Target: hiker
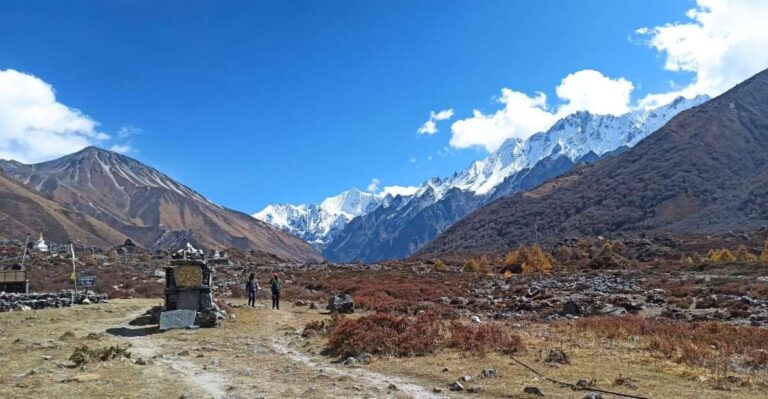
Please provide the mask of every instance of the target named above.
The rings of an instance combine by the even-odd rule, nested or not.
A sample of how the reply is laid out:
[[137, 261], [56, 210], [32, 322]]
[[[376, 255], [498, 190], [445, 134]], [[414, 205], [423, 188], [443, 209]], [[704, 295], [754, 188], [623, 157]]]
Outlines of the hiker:
[[246, 284], [246, 289], [248, 296], [248, 306], [255, 307], [257, 293], [260, 288], [256, 279], [254, 273], [251, 273], [248, 280]]
[[271, 289], [272, 293], [272, 309], [276, 309], [279, 310], [280, 300], [280, 294], [283, 287], [283, 281], [279, 277], [277, 272], [273, 272], [272, 277], [270, 280]]

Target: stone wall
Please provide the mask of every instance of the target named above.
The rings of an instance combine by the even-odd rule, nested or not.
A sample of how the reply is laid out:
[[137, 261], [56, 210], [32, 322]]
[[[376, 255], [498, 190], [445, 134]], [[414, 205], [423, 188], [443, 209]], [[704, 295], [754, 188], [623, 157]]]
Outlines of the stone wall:
[[[63, 290], [57, 293], [34, 293], [24, 294], [0, 292], [0, 312], [15, 311], [23, 311], [37, 309], [66, 307], [71, 306], [73, 290]], [[75, 297], [75, 304], [80, 304], [103, 303], [107, 301], [107, 295], [89, 292], [87, 296], [83, 292], [79, 292]]]

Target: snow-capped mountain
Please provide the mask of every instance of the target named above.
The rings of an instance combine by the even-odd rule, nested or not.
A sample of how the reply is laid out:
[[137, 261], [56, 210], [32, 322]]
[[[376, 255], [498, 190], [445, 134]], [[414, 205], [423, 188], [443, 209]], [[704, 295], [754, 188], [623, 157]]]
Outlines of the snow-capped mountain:
[[[325, 199], [319, 204], [305, 204], [299, 205], [283, 204], [269, 205], [251, 216], [268, 223], [284, 231], [303, 239], [318, 248], [322, 248], [335, 237], [336, 233], [344, 228], [349, 221], [358, 216], [365, 215], [381, 205], [389, 202], [397, 195], [402, 194], [387, 190], [378, 193], [364, 192], [356, 188], [352, 188], [337, 195]], [[402, 193], [407, 194], [413, 190], [407, 187]]]
[[583, 111], [569, 115], [555, 123], [549, 130], [535, 134], [527, 139], [508, 139], [500, 148], [483, 159], [474, 162], [466, 169], [447, 179], [432, 179], [421, 186], [416, 196], [430, 188], [436, 192], [439, 200], [451, 187], [481, 195], [489, 194], [507, 178], [515, 173], [532, 168], [543, 159], [564, 156], [573, 162], [590, 153], [598, 157], [624, 147], [629, 148], [662, 126], [679, 112], [700, 104], [707, 100], [707, 96], [699, 96], [691, 99], [680, 97], [671, 103], [653, 110], [638, 110], [620, 116], [604, 115], [596, 115]]
[[564, 173], [579, 162], [592, 162], [604, 156], [622, 151], [633, 146], [665, 124], [678, 113], [705, 102], [709, 97], [700, 96], [691, 99], [679, 98], [667, 105], [651, 110], [636, 110], [620, 116], [596, 115], [586, 112], [577, 112], [558, 121], [547, 131], [538, 133], [525, 140], [509, 139], [500, 148], [483, 159], [474, 162], [466, 169], [447, 178], [433, 178], [422, 184], [413, 195], [402, 201], [394, 201], [356, 219], [328, 241], [324, 253], [327, 259], [335, 261], [363, 260], [368, 261], [408, 256], [467, 214], [495, 198], [534, 188], [546, 180]]

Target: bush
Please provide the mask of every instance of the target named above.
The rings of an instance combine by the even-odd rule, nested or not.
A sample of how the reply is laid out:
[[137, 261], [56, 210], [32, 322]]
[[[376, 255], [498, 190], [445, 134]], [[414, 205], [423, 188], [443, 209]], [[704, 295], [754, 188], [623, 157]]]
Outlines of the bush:
[[762, 253], [760, 259], [763, 262], [768, 263], [768, 240], [766, 240], [766, 241], [764, 244]]
[[484, 255], [478, 259], [472, 258], [468, 259], [464, 266], [464, 272], [477, 272], [486, 273], [490, 271], [488, 258]]
[[448, 272], [449, 270], [446, 264], [440, 259], [436, 259], [434, 265], [434, 270], [440, 272]]
[[506, 331], [499, 326], [492, 324], [468, 325], [457, 322], [452, 322], [450, 326], [450, 336], [447, 346], [472, 353], [481, 355], [491, 351], [499, 351], [508, 354], [518, 352], [523, 348], [521, 338], [517, 335]]
[[726, 247], [721, 249], [711, 249], [708, 251], [707, 258], [710, 262], [716, 263], [725, 262], [732, 262], [736, 260], [736, 258]]
[[343, 319], [331, 329], [328, 344], [328, 353], [342, 357], [357, 356], [364, 353], [399, 356], [420, 356], [433, 353], [443, 345], [442, 324], [433, 313], [426, 313], [413, 317], [404, 316], [399, 317], [386, 313], [378, 313], [354, 319]]
[[757, 256], [749, 252], [749, 251], [745, 245], [738, 245], [735, 255], [736, 260], [742, 262], [753, 262], [758, 260]]
[[525, 245], [521, 245], [516, 249], [509, 252], [505, 258], [504, 272], [508, 272], [517, 273], [521, 272], [526, 273], [549, 273], [552, 267], [552, 256], [536, 244], [529, 247]]
[[163, 297], [164, 293], [164, 285], [153, 281], [146, 281], [137, 284], [134, 288], [134, 291], [138, 297], [149, 298], [154, 298]]
[[126, 348], [122, 348], [118, 346], [112, 346], [95, 349], [91, 349], [86, 344], [75, 348], [69, 360], [73, 362], [78, 366], [95, 361], [107, 361], [119, 358], [130, 358], [131, 355]]

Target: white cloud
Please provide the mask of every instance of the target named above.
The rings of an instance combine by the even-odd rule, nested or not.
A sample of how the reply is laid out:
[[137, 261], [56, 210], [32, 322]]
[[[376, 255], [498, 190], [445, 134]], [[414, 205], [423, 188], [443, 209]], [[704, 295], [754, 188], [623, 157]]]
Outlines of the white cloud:
[[620, 115], [630, 111], [630, 95], [634, 87], [632, 83], [624, 78], [612, 79], [607, 77], [595, 70], [583, 70], [567, 75], [556, 89], [556, 95], [566, 103], [559, 106], [557, 113], [561, 117], [579, 111], [588, 111], [595, 114]]
[[567, 75], [556, 89], [556, 93], [562, 102], [556, 108], [550, 109], [547, 105], [547, 96], [539, 91], [533, 96], [507, 88], [502, 89], [499, 101], [504, 107], [492, 114], [486, 114], [474, 109], [472, 117], [456, 121], [451, 126], [452, 134], [450, 145], [455, 148], [482, 147], [489, 152], [496, 150], [504, 141], [511, 138], [524, 139], [538, 132], [546, 130], [562, 117], [577, 111], [587, 111], [598, 114], [621, 114], [630, 110], [630, 96], [634, 85], [624, 78], [612, 79], [595, 70], [583, 70]]
[[765, 24], [768, 19], [768, 2], [763, 0], [697, 0], [697, 6], [687, 12], [688, 21], [680, 23], [671, 23], [661, 26], [637, 29], [637, 33], [648, 38], [648, 45], [666, 55], [664, 68], [670, 71], [691, 73], [695, 75], [692, 81], [680, 88], [674, 88], [667, 92], [650, 94], [638, 102], [640, 106], [648, 108], [668, 103], [678, 96], [692, 97], [699, 94], [718, 95], [742, 81], [768, 67], [768, 29]]
[[374, 177], [367, 187], [367, 190], [370, 192], [374, 193], [378, 191], [379, 189], [380, 179]]
[[138, 135], [143, 133], [143, 129], [130, 125], [126, 125], [120, 127], [117, 132], [117, 136], [122, 139], [125, 139], [133, 136]]
[[98, 123], [77, 109], [71, 108], [57, 101], [53, 87], [35, 76], [9, 69], [0, 71], [0, 158], [17, 160], [25, 163], [47, 160], [77, 151], [89, 145], [97, 144], [109, 138], [107, 134], [97, 131]]
[[410, 157], [412, 158], [409, 158], [407, 162], [410, 164], [416, 164], [417, 162], [416, 158], [414, 157]]
[[122, 154], [126, 154], [131, 152], [134, 150], [130, 144], [115, 144], [110, 147], [110, 151], [116, 152]]
[[395, 197], [399, 195], [408, 196], [414, 194], [418, 189], [418, 187], [410, 186], [387, 186], [382, 189], [382, 194], [389, 194]]
[[434, 134], [438, 131], [436, 121], [448, 120], [454, 116], [454, 109], [448, 109], [442, 110], [436, 113], [434, 111], [430, 111], [430, 118], [416, 131], [420, 134], [425, 134], [430, 135]]

